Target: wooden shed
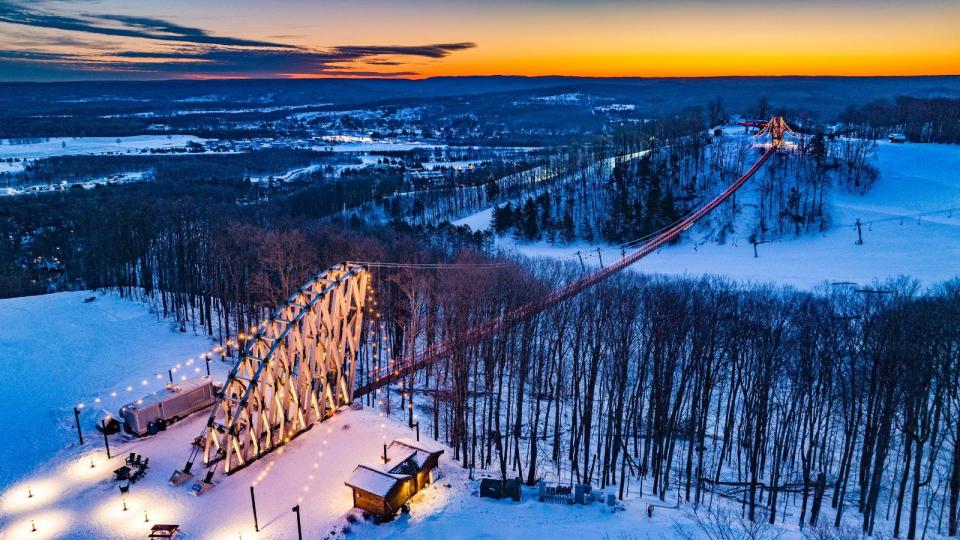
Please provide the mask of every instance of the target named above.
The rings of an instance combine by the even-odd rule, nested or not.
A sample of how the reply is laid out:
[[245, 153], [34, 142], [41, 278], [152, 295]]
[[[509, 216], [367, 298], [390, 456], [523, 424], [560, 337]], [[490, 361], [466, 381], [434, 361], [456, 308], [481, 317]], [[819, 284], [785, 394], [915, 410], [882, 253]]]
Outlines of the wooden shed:
[[400, 438], [392, 441], [388, 448], [388, 464], [396, 462], [398, 471], [415, 476], [417, 483], [417, 491], [422, 489], [431, 482], [433, 471], [438, 467], [439, 457], [444, 452], [439, 446], [423, 441], [417, 441], [407, 438]]
[[381, 519], [390, 519], [418, 492], [431, 482], [433, 469], [437, 468], [439, 457], [444, 451], [437, 446], [408, 439], [396, 439], [385, 450], [386, 463], [380, 464], [362, 464], [357, 466], [345, 483], [353, 492], [354, 506], [371, 513]]
[[344, 484], [353, 489], [354, 506], [382, 518], [389, 518], [396, 514], [401, 508], [417, 491], [416, 482], [414, 476], [388, 473], [376, 466], [364, 465], [358, 465]]

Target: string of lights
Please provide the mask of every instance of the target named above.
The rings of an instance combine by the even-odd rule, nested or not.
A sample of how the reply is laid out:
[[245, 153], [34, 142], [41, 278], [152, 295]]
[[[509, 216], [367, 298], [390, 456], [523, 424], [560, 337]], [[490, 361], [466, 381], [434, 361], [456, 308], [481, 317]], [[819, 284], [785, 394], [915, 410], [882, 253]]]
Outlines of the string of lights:
[[362, 265], [366, 267], [387, 268], [435, 269], [458, 269], [481, 268], [497, 268], [510, 266], [509, 262], [489, 263], [478, 263], [474, 264], [468, 263], [409, 263], [391, 262], [369, 261], [346, 261], [351, 264]]
[[[217, 345], [197, 355], [167, 366], [164, 370], [151, 372], [149, 376], [142, 376], [138, 384], [129, 384], [94, 393], [75, 405], [76, 410], [104, 406], [107, 402], [119, 397], [132, 398], [137, 395], [134, 390], [147, 390], [151, 393], [161, 390], [179, 382], [185, 381], [190, 378], [210, 374], [209, 367], [210, 362], [219, 357], [220, 362], [229, 357], [228, 351], [241, 351], [246, 341], [250, 339], [262, 328], [269, 323], [269, 319], [265, 319], [258, 325], [251, 326], [247, 332], [239, 332], [235, 337], [226, 339], [222, 345]], [[140, 396], [134, 403], [142, 403], [144, 396]], [[198, 364], [202, 362], [206, 364], [203, 368]]]

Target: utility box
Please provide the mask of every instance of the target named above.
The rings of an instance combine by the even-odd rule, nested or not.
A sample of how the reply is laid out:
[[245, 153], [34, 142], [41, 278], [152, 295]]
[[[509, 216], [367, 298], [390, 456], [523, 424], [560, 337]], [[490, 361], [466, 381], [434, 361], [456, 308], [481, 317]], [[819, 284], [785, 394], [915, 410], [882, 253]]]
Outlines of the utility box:
[[480, 497], [498, 499], [509, 498], [519, 503], [522, 494], [521, 483], [519, 479], [510, 479], [505, 481], [491, 478], [483, 478], [480, 484]]
[[521, 500], [521, 483], [520, 479], [510, 479], [505, 482], [503, 494], [504, 497], [510, 497], [513, 501], [518, 502]]
[[503, 490], [504, 486], [502, 481], [498, 479], [485, 478], [480, 481], [480, 497], [497, 499], [498, 500], [503, 498]]
[[596, 500], [591, 484], [574, 484], [574, 503], [579, 504], [587, 504]]

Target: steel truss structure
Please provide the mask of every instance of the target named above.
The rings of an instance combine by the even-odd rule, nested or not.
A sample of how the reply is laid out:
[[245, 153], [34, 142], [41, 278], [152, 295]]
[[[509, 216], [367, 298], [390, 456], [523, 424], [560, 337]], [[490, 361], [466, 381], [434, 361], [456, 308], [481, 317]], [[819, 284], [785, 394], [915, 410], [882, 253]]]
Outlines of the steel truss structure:
[[370, 274], [363, 266], [351, 263], [340, 263], [313, 277], [296, 291], [248, 338], [241, 355], [218, 394], [216, 403], [201, 437], [204, 464], [209, 467], [222, 461], [224, 473], [231, 474], [307, 430], [315, 423], [335, 414], [338, 408], [353, 401], [357, 359]]

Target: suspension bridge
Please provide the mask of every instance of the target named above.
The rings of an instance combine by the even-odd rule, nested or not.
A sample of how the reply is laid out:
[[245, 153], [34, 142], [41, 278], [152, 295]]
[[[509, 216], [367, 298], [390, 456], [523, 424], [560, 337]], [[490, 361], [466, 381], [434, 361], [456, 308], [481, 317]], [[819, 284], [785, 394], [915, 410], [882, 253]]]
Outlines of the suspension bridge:
[[357, 364], [365, 309], [370, 299], [370, 263], [342, 262], [318, 274], [292, 293], [265, 323], [250, 331], [240, 357], [223, 385], [201, 435], [196, 439], [185, 467], [173, 474], [170, 482], [179, 485], [192, 478], [192, 467], [199, 457], [207, 470], [203, 479], [192, 486], [195, 494], [201, 494], [211, 487], [215, 471], [220, 465], [226, 475], [237, 471], [297, 437], [353, 401], [449, 355], [457, 347], [468, 345], [507, 329], [613, 276], [676, 238], [734, 195], [784, 143], [784, 135], [795, 133], [781, 116], [765, 122], [742, 122], [746, 126], [759, 128], [757, 136], [769, 134], [772, 141], [757, 161], [733, 183], [693, 213], [657, 234], [631, 254], [565, 285], [545, 297], [503, 313], [459, 335], [369, 372], [360, 386], [356, 386]]

